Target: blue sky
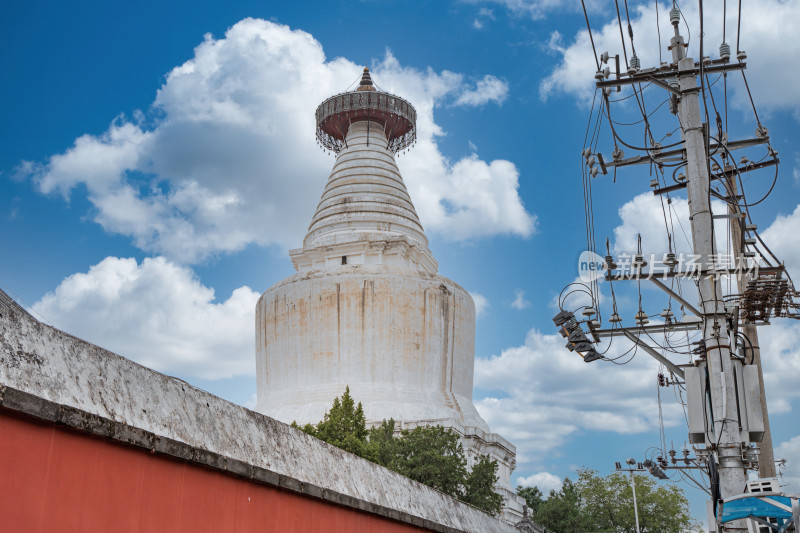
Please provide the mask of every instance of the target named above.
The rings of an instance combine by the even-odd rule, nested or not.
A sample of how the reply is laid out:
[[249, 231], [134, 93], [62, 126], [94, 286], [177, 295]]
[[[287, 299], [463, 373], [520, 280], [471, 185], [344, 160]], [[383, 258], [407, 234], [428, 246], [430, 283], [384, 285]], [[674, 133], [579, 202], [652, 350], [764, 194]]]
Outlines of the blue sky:
[[[399, 163], [443, 274], [467, 288], [479, 304], [476, 339], [476, 404], [492, 428], [518, 445], [518, 476], [547, 489], [582, 465], [607, 473], [618, 459], [641, 457], [660, 442], [655, 363], [639, 353], [629, 365], [585, 364], [562, 348], [551, 322], [558, 292], [577, 277], [577, 257], [586, 248], [580, 158], [589, 119], [595, 69], [579, 4], [557, 0], [433, 1], [429, 2], [187, 2], [119, 4], [25, 2], [7, 6], [0, 22], [4, 143], [0, 155], [0, 286], [51, 324], [241, 404], [252, 405], [255, 391], [252, 314], [255, 297], [293, 271], [286, 249], [299, 246], [334, 160], [314, 146], [313, 111], [322, 98], [348, 88], [368, 64], [378, 85], [411, 101], [419, 109], [419, 144]], [[759, 0], [745, 4], [740, 46], [748, 52], [748, 79], [761, 117], [783, 161], [773, 195], [751, 210], [769, 243], [800, 277], [799, 151], [793, 143], [800, 131], [796, 60], [800, 51], [790, 25], [800, 19], [799, 1]], [[646, 249], [661, 253], [660, 208], [649, 193], [647, 169], [635, 169], [593, 181], [597, 247], [610, 237], [615, 251], [630, 251], [633, 235], [641, 231]], [[762, 338], [777, 455], [800, 460], [800, 427], [797, 423], [800, 328], [778, 320]], [[645, 67], [658, 62], [654, 4], [629, 3], [637, 49]], [[621, 52], [614, 5], [589, 1], [589, 15], [599, 51]], [[738, 78], [729, 91], [730, 138], [751, 137], [757, 124]], [[671, 389], [661, 389], [666, 441], [684, 445], [682, 411]], [[715, 57], [722, 30], [721, 5], [706, 10], [706, 46]], [[773, 175], [756, 173], [746, 182], [749, 198], [760, 198]], [[619, 303], [632, 318], [637, 293], [620, 288]], [[693, 37], [699, 34], [696, 5], [682, 6]], [[653, 124], [665, 134], [676, 126], [664, 108]], [[659, 293], [643, 291], [650, 315], [663, 308]], [[608, 129], [601, 127], [597, 149], [608, 154], [613, 147]], [[734, 42], [736, 12], [728, 10], [727, 41]], [[800, 470], [789, 464], [786, 481], [800, 482]], [[620, 117], [635, 117], [633, 106], [620, 102]], [[667, 30], [667, 7], [660, 8], [662, 35]], [[698, 517], [703, 509], [700, 495], [692, 492]], [[641, 139], [635, 125], [624, 134]], [[654, 103], [664, 97], [651, 90]]]

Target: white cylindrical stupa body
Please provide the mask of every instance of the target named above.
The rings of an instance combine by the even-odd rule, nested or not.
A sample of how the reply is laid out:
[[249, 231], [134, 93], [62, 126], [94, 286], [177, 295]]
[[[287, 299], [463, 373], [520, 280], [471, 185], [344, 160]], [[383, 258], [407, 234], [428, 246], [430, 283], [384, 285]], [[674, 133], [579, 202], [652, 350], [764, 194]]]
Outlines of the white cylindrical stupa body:
[[297, 273], [273, 286], [260, 297], [256, 310], [257, 411], [286, 422], [317, 424], [348, 385], [352, 396], [361, 403], [370, 426], [393, 417], [399, 429], [434, 424], [450, 427], [460, 434], [470, 465], [483, 453], [499, 460], [499, 488], [506, 498], [505, 517], [521, 516], [521, 505], [511, 490], [510, 475], [515, 465], [515, 447], [491, 431], [473, 405], [475, 307], [471, 296], [456, 283], [437, 274], [438, 267], [392, 153], [414, 141], [415, 110], [402, 99], [372, 89], [367, 69], [358, 91], [341, 94], [326, 101], [317, 110], [318, 136], [325, 146], [336, 151], [338, 156], [301, 248], [289, 252]]

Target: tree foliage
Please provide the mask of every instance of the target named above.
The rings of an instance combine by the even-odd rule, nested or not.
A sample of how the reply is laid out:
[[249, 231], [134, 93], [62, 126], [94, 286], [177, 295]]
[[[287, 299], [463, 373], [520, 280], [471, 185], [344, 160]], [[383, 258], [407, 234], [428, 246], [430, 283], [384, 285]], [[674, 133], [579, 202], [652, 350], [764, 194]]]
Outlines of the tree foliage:
[[498, 514], [502, 507], [503, 497], [494, 491], [494, 486], [498, 479], [497, 471], [498, 467], [497, 461], [492, 459], [487, 455], [483, 455], [475, 464], [466, 479], [464, 486], [464, 494], [462, 500], [493, 515]]
[[396, 433], [394, 420], [385, 420], [379, 425], [367, 430], [361, 403], [355, 404], [348, 386], [341, 398], [336, 398], [331, 408], [316, 426], [310, 424], [300, 427], [294, 422], [292, 426], [333, 445], [395, 471], [410, 478], [470, 504], [493, 516], [500, 512], [503, 497], [493, 491], [497, 478], [497, 462], [483, 455], [469, 472], [463, 449], [456, 432], [440, 426], [421, 426]]
[[397, 441], [396, 451], [388, 467], [414, 480], [457, 498], [463, 495], [463, 486], [467, 473], [463, 449], [456, 433], [440, 426], [420, 426], [410, 430], [403, 430]]
[[[632, 491], [629, 477], [622, 473], [616, 472], [604, 477], [598, 476], [597, 470], [578, 469], [578, 480], [574, 482], [566, 478], [559, 491], [551, 490], [547, 498], [543, 498], [540, 490], [535, 487], [517, 487], [517, 493], [525, 498], [534, 522], [556, 533], [582, 531], [615, 532], [624, 533], [636, 531]], [[683, 490], [675, 485], [659, 486], [654, 479], [641, 475], [635, 475], [636, 490], [640, 529], [644, 533], [654, 532], [677, 533], [696, 527], [689, 513], [689, 505]]]
[[528, 510], [531, 516], [535, 514], [544, 499], [541, 491], [537, 486], [529, 487], [517, 486], [517, 494], [525, 499]]
[[551, 490], [547, 499], [542, 502], [533, 518], [535, 522], [557, 533], [562, 533], [584, 531], [596, 531], [597, 529], [592, 522], [591, 515], [587, 510], [578, 487], [566, 477], [559, 491]]
[[[356, 405], [347, 386], [345, 391], [341, 398], [335, 398], [331, 409], [325, 413], [323, 420], [316, 425], [316, 427], [307, 424], [301, 428], [305, 432], [344, 450], [364, 458], [367, 445], [367, 430], [362, 406], [360, 402]], [[293, 423], [294, 428], [298, 425]]]
[[[582, 469], [579, 473], [578, 486], [587, 507], [592, 510], [592, 519], [597, 529], [608, 531], [635, 532], [635, 518], [633, 504], [633, 494], [629, 476], [617, 471], [605, 477], [598, 477], [596, 470]], [[656, 480], [649, 476], [634, 474], [637, 504], [640, 528], [642, 532], [680, 533], [692, 525], [688, 502], [682, 489], [674, 485], [659, 485]]]
[[369, 429], [367, 445], [367, 452], [364, 457], [369, 460], [380, 465], [388, 467], [393, 461], [397, 453], [397, 440], [395, 437], [395, 421], [392, 419], [387, 420], [383, 420], [380, 425]]

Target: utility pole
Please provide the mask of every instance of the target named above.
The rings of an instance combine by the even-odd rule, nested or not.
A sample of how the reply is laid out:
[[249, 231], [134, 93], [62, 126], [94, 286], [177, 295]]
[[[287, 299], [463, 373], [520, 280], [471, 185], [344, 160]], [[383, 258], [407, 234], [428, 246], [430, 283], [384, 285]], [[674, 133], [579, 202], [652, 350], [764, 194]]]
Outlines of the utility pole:
[[[604, 339], [623, 336], [670, 371], [674, 379], [659, 381], [660, 386], [679, 384], [685, 392], [690, 439], [697, 456], [693, 468], [706, 468], [711, 481], [712, 522], [717, 520], [725, 531], [746, 531], [747, 522], [717, 516], [721, 503], [748, 492], [747, 469], [754, 469], [756, 454], [750, 443], [760, 443], [758, 466], [762, 479], [776, 476], [756, 326], [769, 324], [771, 316], [800, 319], [799, 296], [780, 261], [761, 243], [762, 248], [775, 260], [762, 263], [758, 251], [756, 226], [744, 222], [748, 207], [743, 191], [737, 191], [736, 179], [739, 174], [778, 165], [777, 153], [769, 144], [768, 131], [759, 123], [755, 138], [729, 141], [710, 93], [719, 132], [713, 143], [708, 124], [701, 116], [700, 95], [705, 106], [709, 76], [740, 70], [744, 79], [746, 53], [737, 49], [736, 63], [732, 63], [730, 45], [721, 43], [719, 59], [687, 57], [687, 46], [679, 30], [682, 13], [674, 5], [669, 16], [675, 33], [670, 40], [671, 62], [642, 70], [633, 45], [633, 30], [628, 26], [632, 52], [626, 73], [622, 72], [618, 55], [615, 77], [610, 80], [609, 53], [597, 55], [596, 87], [603, 92], [605, 112], [615, 140], [611, 161], [585, 145], [583, 152], [588, 170], [584, 177], [584, 192], [591, 196], [591, 179], [624, 166], [645, 164], [665, 178], [664, 168], [673, 168], [673, 184], [662, 185], [657, 176], [650, 180], [654, 195], [665, 195], [685, 189], [688, 201], [693, 261], [684, 271], [671, 242], [659, 269], [644, 260], [641, 243], [631, 261], [616, 262], [609, 249], [604, 261], [605, 281], [649, 280], [680, 306], [687, 316], [676, 322], [669, 305], [661, 314], [665, 323], [648, 326], [648, 314], [642, 309], [641, 288], [635, 326], [623, 326], [612, 290], [613, 310], [604, 329], [597, 311], [596, 285], [584, 287], [593, 295], [591, 304], [568, 310], [559, 300], [560, 312], [553, 318], [570, 350], [579, 353], [586, 363], [603, 359], [607, 350], [594, 347]], [[609, 95], [627, 85], [633, 86], [650, 139], [650, 148], [638, 148], [623, 141], [615, 130], [611, 112]], [[682, 141], [663, 150], [654, 138], [642, 102], [646, 86], [660, 87], [670, 92], [670, 111], [678, 117]], [[733, 259], [730, 268], [722, 268], [714, 234], [714, 219], [730, 219]], [[660, 346], [654, 335], [668, 335], [687, 332], [687, 355], [694, 354], [689, 364], [675, 364], [666, 354], [675, 351], [674, 345]], [[737, 165], [731, 151], [767, 144], [767, 156], [754, 163], [744, 156]], [[681, 278], [694, 279], [700, 304], [689, 302], [674, 283]], [[738, 294], [723, 295], [723, 275], [737, 278]], [[728, 214], [712, 214], [712, 195], [728, 203]], [[626, 159], [616, 142], [647, 153]], [[587, 206], [587, 240], [593, 242], [592, 213]], [[699, 334], [702, 340], [689, 347], [688, 334]], [[712, 183], [725, 183], [727, 194], [711, 187]], [[724, 162], [721, 169], [715, 158], [721, 156]], [[689, 469], [687, 449], [684, 467]]]
[[[746, 347], [752, 354], [752, 363], [757, 369], [760, 393], [762, 400], [762, 413], [764, 428], [764, 435], [759, 445], [759, 478], [771, 478], [776, 476], [776, 471], [766, 398], [757, 327], [749, 321], [742, 326], [742, 332], [749, 343]], [[729, 213], [732, 217], [729, 224], [731, 235], [733, 256], [737, 261], [744, 261], [744, 234], [743, 230], [744, 220], [744, 214], [733, 205], [729, 203]], [[738, 190], [735, 174], [731, 173], [727, 178], [729, 194], [733, 197], [738, 197]], [[744, 292], [750, 278], [746, 272], [740, 271], [737, 280], [737, 286], [740, 294]], [[725, 170], [729, 170], [727, 164]]]
[[[746, 476], [742, 454], [734, 371], [731, 358], [726, 313], [719, 278], [706, 275], [698, 279], [703, 338], [710, 382], [709, 390], [714, 414], [714, 434], [717, 438], [716, 449], [718, 460], [720, 494], [723, 498], [745, 493]], [[689, 204], [693, 250], [704, 270], [713, 270], [716, 253], [714, 240], [713, 215], [711, 210], [709, 165], [705, 139], [705, 127], [700, 119], [699, 94], [694, 59], [685, 56], [686, 45], [679, 31], [680, 13], [674, 7], [670, 14], [675, 34], [671, 41], [673, 62], [677, 62], [679, 87], [678, 112], [686, 156], [687, 195]]]
[[[582, 151], [588, 170], [584, 174], [584, 194], [591, 196], [591, 180], [613, 168], [616, 181], [617, 168], [632, 165], [650, 165], [653, 195], [667, 195], [666, 204], [671, 204], [671, 192], [686, 190], [689, 207], [692, 259], [685, 265], [672, 246], [675, 237], [665, 214], [664, 219], [671, 246], [660, 263], [652, 254], [649, 262], [645, 261], [640, 240], [636, 254], [621, 254], [615, 261], [608, 243], [604, 262], [598, 256], [591, 265], [604, 264], [604, 280], [610, 284], [623, 280], [650, 281], [679, 305], [686, 316], [676, 321], [670, 303], [662, 313], [663, 323], [648, 325], [650, 315], [644, 311], [641, 291], [634, 325], [624, 326], [611, 285], [612, 311], [604, 328], [599, 312], [596, 279], [603, 274], [587, 266], [588, 280], [581, 269], [581, 287], [567, 293], [590, 293], [593, 301], [570, 310], [560, 296], [558, 313], [553, 319], [570, 350], [578, 353], [586, 363], [605, 359], [609, 348], [598, 347], [603, 339], [626, 337], [640, 351], [654, 358], [672, 374], [672, 380], [659, 375], [659, 386], [680, 386], [684, 394], [690, 441], [697, 457], [689, 460], [689, 450], [685, 448], [683, 465], [677, 465], [674, 450], [670, 450], [671, 467], [663, 456], [640, 463], [656, 477], [666, 479], [665, 469], [706, 469], [711, 482], [710, 523], [715, 531], [747, 531], [752, 521], [737, 519], [724, 507], [748, 492], [747, 471], [755, 469], [757, 454], [751, 443], [762, 443], [758, 465], [761, 478], [775, 477], [775, 471], [756, 325], [767, 325], [772, 317], [800, 318], [800, 297], [782, 264], [758, 237], [756, 225], [744, 223], [749, 207], [743, 191], [737, 191], [736, 179], [739, 174], [778, 165], [779, 160], [760, 121], [754, 139], [729, 140], [711, 94], [719, 132], [712, 142], [708, 121], [701, 118], [700, 95], [706, 106], [706, 95], [712, 89], [707, 77], [741, 70], [745, 84], [746, 54], [737, 47], [736, 62], [731, 62], [731, 47], [723, 41], [719, 49], [719, 58], [701, 57], [697, 63], [686, 54], [687, 46], [678, 28], [683, 15], [674, 5], [668, 17], [675, 31], [670, 41], [671, 62], [643, 69], [633, 47], [633, 29], [628, 25], [632, 54], [625, 73], [621, 69], [619, 54], [613, 58], [618, 68], [612, 80], [608, 51], [597, 56], [596, 87], [602, 91], [604, 108], [598, 111], [598, 120], [605, 114], [615, 139], [611, 161], [593, 150], [594, 138]], [[616, 132], [611, 114], [610, 93], [632, 85], [650, 141], [650, 148], [627, 144]], [[644, 90], [650, 85], [670, 92], [670, 111], [678, 117], [682, 140], [663, 149], [653, 134], [644, 105]], [[714, 236], [714, 219], [730, 219], [733, 260], [723, 267]], [[668, 336], [686, 332], [686, 353], [691, 362], [677, 365], [667, 355], [679, 352]], [[744, 155], [737, 165], [732, 151], [767, 144], [767, 156], [753, 163]], [[680, 279], [692, 279], [698, 288], [699, 305], [689, 301], [681, 291]], [[736, 277], [739, 293], [723, 295], [723, 276]], [[587, 241], [594, 252], [593, 212], [587, 202]], [[711, 196], [728, 203], [728, 214], [712, 214]], [[626, 158], [618, 143], [646, 153]], [[663, 169], [671, 168], [674, 183], [668, 183]], [[725, 183], [727, 192], [719, 191], [712, 183]], [[700, 335], [700, 342], [690, 342], [689, 335]], [[716, 161], [721, 154], [724, 170]], [[620, 17], [620, 34], [624, 39]]]

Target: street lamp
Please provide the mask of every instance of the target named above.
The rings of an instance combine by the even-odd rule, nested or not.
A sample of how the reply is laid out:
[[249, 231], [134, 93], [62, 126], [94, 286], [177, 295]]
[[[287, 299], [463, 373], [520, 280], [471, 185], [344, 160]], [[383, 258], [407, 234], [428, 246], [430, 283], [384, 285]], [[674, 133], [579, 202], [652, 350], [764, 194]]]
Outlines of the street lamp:
[[637, 460], [630, 458], [625, 461], [631, 468], [623, 468], [619, 462], [614, 463], [617, 471], [628, 471], [630, 474], [630, 480], [632, 489], [635, 518], [636, 528], [636, 532], [640, 533], [638, 513], [634, 475], [633, 476], [634, 471], [643, 471], [641, 464], [637, 469]]

